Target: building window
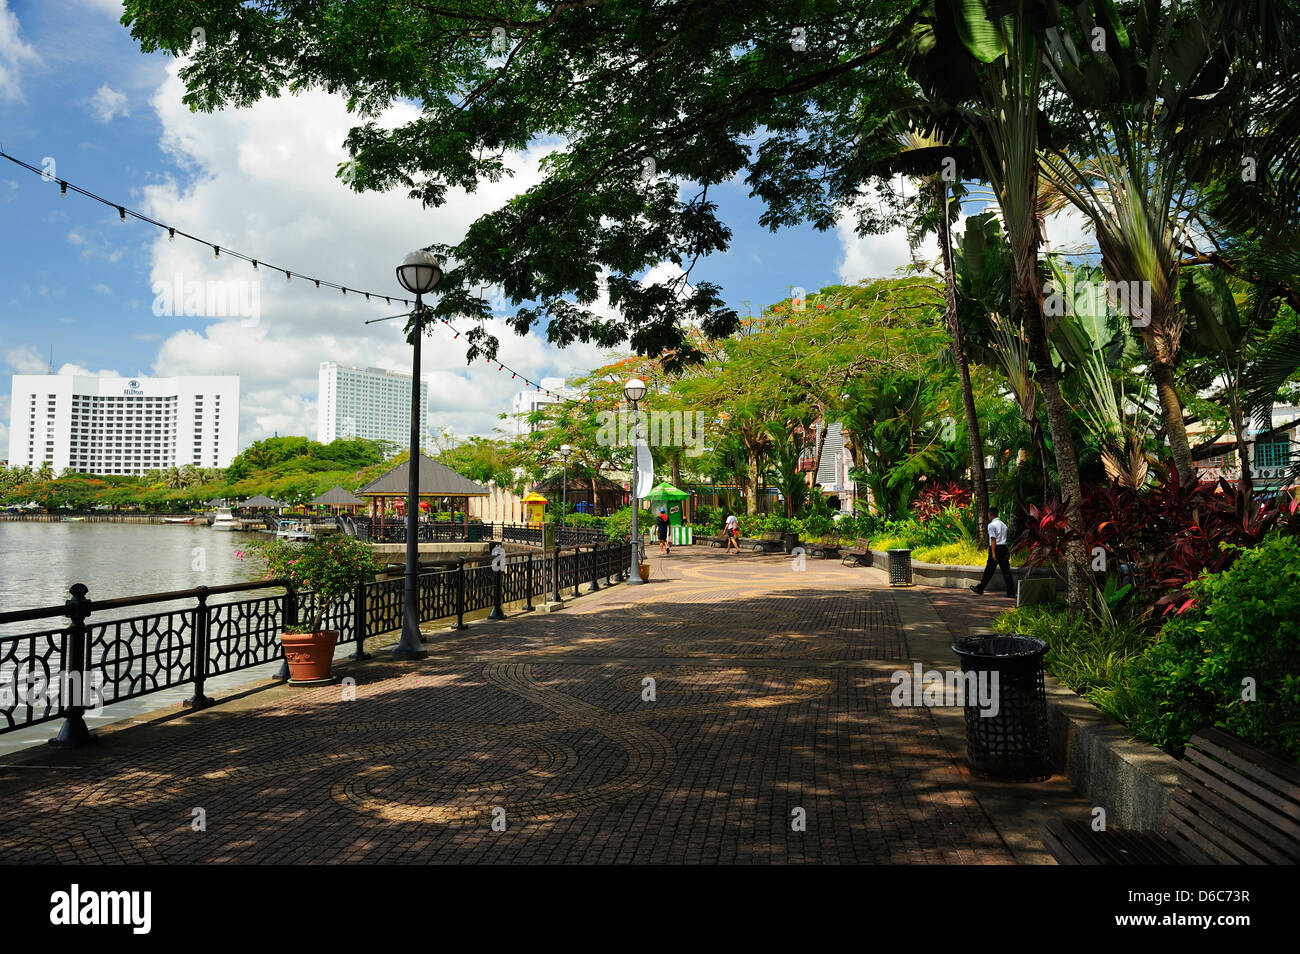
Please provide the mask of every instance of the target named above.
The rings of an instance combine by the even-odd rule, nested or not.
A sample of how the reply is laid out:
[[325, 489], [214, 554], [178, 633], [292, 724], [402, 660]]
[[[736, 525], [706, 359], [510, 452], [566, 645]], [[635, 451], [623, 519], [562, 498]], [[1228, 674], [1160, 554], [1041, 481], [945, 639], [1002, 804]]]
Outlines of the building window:
[[1204, 450], [1203, 456], [1196, 458], [1195, 466], [1201, 470], [1234, 468], [1237, 464], [1235, 446], [1231, 444], [1218, 444]]
[[1254, 467], [1259, 468], [1271, 468], [1289, 466], [1291, 454], [1291, 443], [1289, 439], [1282, 439], [1261, 443], [1256, 443], [1254, 451]]

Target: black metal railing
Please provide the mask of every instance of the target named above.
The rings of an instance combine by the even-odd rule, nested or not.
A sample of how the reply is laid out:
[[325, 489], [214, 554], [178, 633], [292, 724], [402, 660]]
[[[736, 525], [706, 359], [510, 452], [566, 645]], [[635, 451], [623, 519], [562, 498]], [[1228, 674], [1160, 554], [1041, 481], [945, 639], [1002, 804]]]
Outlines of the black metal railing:
[[[103, 601], [91, 600], [84, 584], [71, 587], [72, 598], [62, 605], [0, 614], [0, 626], [61, 619], [31, 632], [0, 635], [0, 733], [65, 718], [59, 740], [76, 743], [89, 737], [83, 717], [86, 710], [193, 683], [194, 691], [187, 704], [198, 707], [212, 703], [204, 693], [206, 680], [283, 659], [279, 636], [284, 628], [312, 618], [316, 610], [316, 594], [287, 587], [283, 580], [190, 589]], [[531, 611], [534, 597], [566, 598], [586, 583], [590, 592], [625, 574], [626, 546], [602, 543], [580, 548], [509, 557], [497, 546], [489, 563], [467, 564], [465, 560], [420, 564], [418, 603], [421, 622], [455, 618], [460, 626], [465, 614], [490, 609], [495, 620], [504, 617], [502, 605], [523, 602], [522, 612]], [[401, 629], [404, 580], [399, 577], [363, 583], [329, 607], [321, 627], [339, 632], [339, 644], [356, 643], [356, 657], [363, 657], [366, 638]], [[186, 604], [137, 614], [132, 610], [164, 602]], [[239, 599], [215, 603], [216, 597], [238, 593]], [[121, 618], [101, 618], [122, 612]]]
[[[563, 546], [587, 546], [607, 542], [607, 534], [603, 529], [590, 527], [569, 527], [553, 526], [553, 542]], [[493, 524], [493, 537], [502, 541], [541, 545], [543, 529], [540, 525]]]

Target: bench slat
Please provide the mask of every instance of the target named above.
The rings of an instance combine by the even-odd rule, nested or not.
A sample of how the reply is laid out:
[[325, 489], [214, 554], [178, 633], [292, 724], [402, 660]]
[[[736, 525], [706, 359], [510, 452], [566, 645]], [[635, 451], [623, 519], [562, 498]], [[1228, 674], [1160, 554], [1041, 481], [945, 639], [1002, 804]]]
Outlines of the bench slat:
[[1220, 811], [1231, 827], [1277, 845], [1289, 848], [1283, 850], [1289, 855], [1300, 855], [1300, 822], [1293, 820], [1294, 814], [1300, 814], [1300, 806], [1290, 806], [1293, 817], [1274, 811], [1263, 797], [1254, 797], [1258, 789], [1260, 796], [1270, 794], [1232, 772], [1226, 779], [1221, 765], [1206, 765], [1194, 760], [1189, 752], [1182, 765], [1182, 777], [1173, 798], [1186, 802], [1190, 799], [1208, 802]]
[[1171, 805], [1167, 835], [1191, 837], [1184, 829], [1189, 829], [1202, 839], [1198, 844], [1212, 844], [1239, 863], [1252, 864], [1286, 864], [1290, 860], [1275, 844], [1277, 838], [1263, 825], [1264, 833], [1247, 823], [1252, 816], [1208, 789], [1191, 786], [1183, 779]]
[[[1250, 751], [1230, 750], [1203, 736], [1196, 736], [1188, 745], [1185, 755], [1236, 785], [1249, 790], [1254, 797], [1265, 801], [1284, 812], [1295, 812], [1300, 805], [1300, 767], [1288, 767], [1257, 749], [1249, 746]], [[1266, 761], [1277, 763], [1276, 768], [1262, 763]]]
[[1267, 864], [1266, 860], [1256, 854], [1247, 846], [1224, 837], [1222, 833], [1210, 819], [1203, 814], [1195, 812], [1179, 802], [1171, 802], [1168, 835], [1185, 853], [1206, 858], [1208, 863], [1219, 864]]
[[1189, 744], [1246, 771], [1293, 802], [1300, 803], [1300, 765], [1289, 763], [1278, 757], [1217, 729], [1205, 729], [1192, 738]]
[[1124, 830], [1093, 831], [1089, 825], [1079, 821], [1066, 820], [1048, 826], [1044, 842], [1060, 862], [1072, 864], [1140, 865], [1156, 865], [1187, 864], [1188, 860], [1177, 852], [1175, 847], [1165, 840], [1148, 832]]

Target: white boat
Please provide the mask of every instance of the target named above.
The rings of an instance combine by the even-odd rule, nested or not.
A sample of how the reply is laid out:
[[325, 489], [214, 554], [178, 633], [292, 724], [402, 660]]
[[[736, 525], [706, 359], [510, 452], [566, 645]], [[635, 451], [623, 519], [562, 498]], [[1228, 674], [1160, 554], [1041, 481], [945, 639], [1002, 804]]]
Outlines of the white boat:
[[193, 517], [165, 517], [162, 522], [165, 524], [182, 524], [191, 525], [195, 522]]
[[278, 522], [276, 534], [276, 538], [292, 542], [299, 541], [309, 541], [313, 539], [313, 534], [305, 526], [292, 521], [284, 520]]
[[211, 527], [213, 530], [224, 531], [234, 531], [242, 528], [242, 524], [233, 517], [230, 507], [219, 507], [216, 511], [216, 515]]

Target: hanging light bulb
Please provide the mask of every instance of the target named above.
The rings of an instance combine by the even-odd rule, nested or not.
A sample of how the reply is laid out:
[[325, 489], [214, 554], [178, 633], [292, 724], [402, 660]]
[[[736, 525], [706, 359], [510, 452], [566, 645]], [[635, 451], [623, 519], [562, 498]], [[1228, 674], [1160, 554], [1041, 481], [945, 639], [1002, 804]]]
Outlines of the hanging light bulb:
[[320, 282], [319, 278], [314, 280], [315, 286], [318, 290], [320, 287]]
[[220, 247], [213, 245], [214, 253], [214, 258], [220, 258]]
[[253, 259], [251, 263], [254, 271], [258, 271], [258, 260]]
[[125, 223], [126, 219], [125, 207], [117, 207], [119, 214], [119, 220], [121, 223]]
[[67, 196], [67, 190], [68, 184], [65, 180], [60, 180], [60, 196]]
[[347, 289], [348, 288], [345, 287], [341, 288], [342, 294], [346, 295], [347, 293]]
[[168, 241], [174, 243], [175, 237], [175, 228], [170, 228], [169, 226], [168, 231]]
[[291, 282], [292, 278], [291, 272], [287, 269], [285, 272], [287, 282]]

